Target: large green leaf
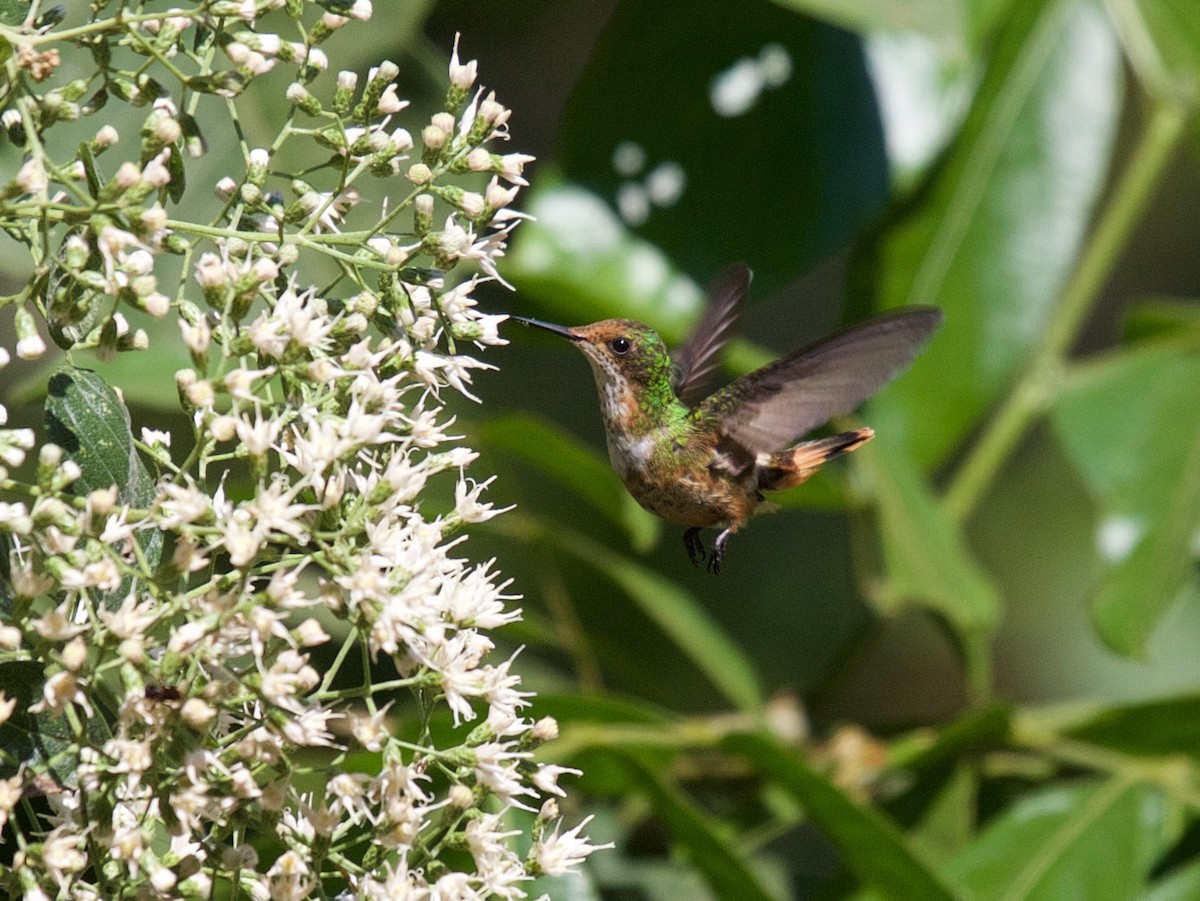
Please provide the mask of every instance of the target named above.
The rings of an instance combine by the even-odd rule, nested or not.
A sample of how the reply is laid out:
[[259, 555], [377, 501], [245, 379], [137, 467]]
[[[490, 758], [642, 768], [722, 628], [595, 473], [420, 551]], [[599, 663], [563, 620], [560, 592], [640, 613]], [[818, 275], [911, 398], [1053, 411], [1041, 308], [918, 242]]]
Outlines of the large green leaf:
[[572, 490], [605, 517], [625, 531], [634, 549], [640, 552], [653, 547], [660, 534], [660, 521], [641, 508], [626, 490], [612, 470], [607, 460], [601, 459], [595, 451], [546, 420], [528, 414], [514, 414], [491, 419], [480, 427], [480, 436], [487, 445], [514, 455], [536, 466], [544, 473]]
[[764, 703], [760, 684], [754, 666], [713, 620], [693, 595], [679, 585], [653, 571], [579, 536], [558, 531], [547, 534], [548, 540], [605, 574], [652, 620], [658, 625], [727, 698], [739, 709], [750, 712], [760, 712]]
[[884, 610], [894, 611], [905, 603], [915, 603], [937, 610], [955, 627], [960, 636], [986, 634], [996, 625], [999, 609], [999, 590], [971, 555], [961, 531], [940, 504], [893, 435], [882, 434], [856, 454], [857, 460], [869, 472], [878, 512], [885, 570], [884, 580], [873, 596]]
[[660, 773], [645, 766], [633, 755], [619, 755], [634, 789], [647, 797], [656, 815], [664, 822], [678, 846], [685, 850], [691, 862], [719, 898], [743, 901], [773, 901], [755, 875], [748, 863], [725, 830], [721, 828], [713, 817], [700, 809], [676, 788], [661, 777]]
[[1184, 753], [1200, 760], [1200, 695], [1186, 695], [1103, 709], [1079, 722], [1067, 725], [1062, 731], [1063, 736], [1115, 749], [1124, 753], [1145, 756], [1171, 756]]
[[[719, 0], [698, 0], [687, 5], [686, 27], [681, 27], [680, 7], [657, 0], [623, 0], [611, 18], [589, 66], [566, 107], [557, 159], [567, 178], [596, 191], [606, 202], [629, 213], [631, 196], [659, 196], [664, 202], [649, 204], [644, 222], [627, 215], [639, 235], [651, 241], [688, 273], [706, 280], [731, 260], [744, 259], [758, 272], [758, 290], [769, 294], [842, 245], [878, 213], [886, 199], [887, 179], [881, 127], [859, 40], [845, 31], [796, 14], [766, 0], [746, 0], [735, 8]], [[680, 190], [657, 193], [664, 184]]]
[[1018, 0], [1008, 18], [967, 121], [945, 161], [926, 191], [867, 250], [863, 259], [867, 293], [875, 307], [934, 302], [946, 311], [946, 326], [908, 374], [883, 393], [871, 406], [871, 423], [904, 437], [924, 466], [944, 459], [1007, 385], [1042, 330], [1083, 239], [1089, 215], [1104, 183], [1119, 107], [1121, 64], [1104, 13], [1091, 4], [1062, 0]]
[[1128, 56], [1142, 83], [1152, 92], [1176, 101], [1192, 98], [1200, 75], [1200, 18], [1193, 0], [1109, 0], [1108, 4], [1118, 25]]
[[1200, 896], [1200, 861], [1194, 861], [1188, 865], [1178, 868], [1163, 879], [1157, 882], [1149, 892], [1143, 896], [1143, 901], [1193, 901]]
[[781, 5], [805, 12], [857, 31], [916, 31], [941, 41], [959, 44], [966, 29], [964, 20], [972, 5], [952, 0], [871, 0], [850, 4], [833, 0], [775, 0]]
[[1101, 555], [1109, 564], [1093, 605], [1094, 619], [1102, 637], [1114, 649], [1127, 654], [1140, 654], [1158, 621], [1194, 575], [1192, 538], [1200, 524], [1200, 404], [1196, 404], [1196, 386], [1200, 384], [1200, 354], [1189, 352], [1185, 343], [1160, 342], [1077, 368], [1054, 403], [1053, 418], [1061, 442], [1101, 506], [1104, 517], [1098, 537]]
[[680, 339], [703, 306], [703, 293], [697, 285], [673, 267], [661, 250], [634, 235], [598, 196], [584, 188], [545, 176], [523, 205], [536, 220], [524, 223], [513, 244], [506, 273], [523, 294], [535, 298], [547, 314], [566, 324], [578, 324], [619, 316], [637, 319], [651, 325], [671, 341]]
[[946, 868], [947, 875], [969, 888], [973, 901], [1060, 901], [1067, 898], [1116, 900], [1138, 898], [1152, 865], [1178, 834], [1180, 824], [1159, 788], [1116, 779], [1105, 782], [1055, 786], [1020, 800], [993, 821], [976, 841], [957, 855]]
[[800, 755], [771, 738], [754, 732], [732, 735], [721, 744], [725, 750], [746, 757], [766, 777], [782, 786], [803, 808], [807, 816], [838, 848], [846, 867], [865, 885], [876, 889], [893, 901], [935, 901], [957, 897], [954, 891], [925, 863], [919, 859], [897, 828], [876, 810], [858, 804], [807, 763]]
[[[80, 466], [83, 475], [72, 485], [77, 494], [84, 495], [94, 490], [118, 487], [118, 503], [135, 508], [148, 508], [155, 496], [155, 484], [134, 448], [128, 412], [121, 399], [98, 373], [65, 365], [58, 368], [50, 378], [45, 405], [45, 416], [48, 438], [66, 451], [66, 456]], [[155, 530], [139, 532], [138, 541], [148, 566], [156, 567], [162, 551], [162, 533]], [[101, 594], [101, 603], [107, 607], [117, 607], [130, 591], [132, 578], [127, 577], [117, 589]]]
[[[69, 750], [75, 743], [70, 722], [64, 715], [50, 711], [30, 714], [28, 707], [42, 700], [45, 677], [42, 663], [25, 660], [0, 663], [0, 690], [8, 699], [17, 701], [13, 714], [0, 726], [0, 748], [6, 757], [0, 765], [0, 777], [12, 776], [21, 766], [46, 767], [58, 785], [74, 787], [77, 783], [78, 756]], [[97, 710], [97, 715], [85, 718], [84, 727], [87, 741], [94, 747], [100, 747], [111, 735], [107, 721]]]

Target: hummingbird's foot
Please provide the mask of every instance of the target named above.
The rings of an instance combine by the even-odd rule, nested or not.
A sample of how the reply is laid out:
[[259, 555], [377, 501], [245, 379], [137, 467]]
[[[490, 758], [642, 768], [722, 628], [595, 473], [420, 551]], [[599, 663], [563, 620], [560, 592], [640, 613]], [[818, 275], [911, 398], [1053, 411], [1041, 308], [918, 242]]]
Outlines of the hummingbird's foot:
[[689, 559], [694, 566], [698, 565], [706, 559], [706, 554], [700, 534], [701, 528], [690, 528], [685, 531], [683, 538], [685, 546]]
[[733, 533], [731, 529], [725, 529], [719, 534], [714, 543], [712, 555], [708, 562], [708, 570], [715, 575], [719, 575], [721, 570], [721, 565], [725, 555], [726, 544]]

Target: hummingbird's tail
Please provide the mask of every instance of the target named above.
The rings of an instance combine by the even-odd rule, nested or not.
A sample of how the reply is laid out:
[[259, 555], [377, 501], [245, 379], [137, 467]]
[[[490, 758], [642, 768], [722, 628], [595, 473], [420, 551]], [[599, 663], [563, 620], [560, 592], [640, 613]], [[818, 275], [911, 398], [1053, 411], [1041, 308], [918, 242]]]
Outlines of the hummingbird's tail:
[[865, 427], [824, 438], [806, 441], [786, 450], [766, 456], [759, 470], [759, 490], [777, 491], [797, 486], [813, 475], [826, 461], [856, 449], [874, 437], [874, 430]]

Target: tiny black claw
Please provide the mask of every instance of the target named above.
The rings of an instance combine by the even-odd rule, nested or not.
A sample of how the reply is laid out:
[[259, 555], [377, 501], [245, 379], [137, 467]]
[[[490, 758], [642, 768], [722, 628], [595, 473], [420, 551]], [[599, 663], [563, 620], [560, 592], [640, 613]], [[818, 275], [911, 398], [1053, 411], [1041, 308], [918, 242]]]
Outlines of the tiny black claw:
[[715, 575], [719, 575], [721, 571], [721, 565], [725, 556], [726, 545], [731, 534], [730, 530], [724, 530], [718, 536], [714, 543], [712, 555], [708, 563], [708, 570]]
[[700, 538], [700, 528], [690, 528], [685, 531], [683, 538], [685, 546], [689, 559], [694, 566], [698, 565], [706, 559], [706, 555], [702, 540]]

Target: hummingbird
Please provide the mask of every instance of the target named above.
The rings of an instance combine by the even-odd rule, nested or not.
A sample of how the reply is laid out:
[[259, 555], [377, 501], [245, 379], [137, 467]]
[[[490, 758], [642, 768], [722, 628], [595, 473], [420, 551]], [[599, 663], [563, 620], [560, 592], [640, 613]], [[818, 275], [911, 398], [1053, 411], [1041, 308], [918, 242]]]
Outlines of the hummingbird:
[[[609, 319], [573, 328], [513, 315], [513, 320], [566, 337], [586, 356], [596, 380], [611, 465], [640, 506], [670, 523], [686, 527], [683, 540], [690, 561], [719, 575], [730, 537], [741, 529], [765, 501], [764, 492], [784, 490], [802, 484], [828, 460], [857, 449], [875, 436], [868, 426], [792, 444], [798, 438], [840, 414], [849, 413], [907, 367], [944, 319], [937, 307], [913, 306], [889, 312], [834, 334], [741, 377], [711, 394], [705, 389], [740, 314], [753, 273], [740, 262], [725, 269], [710, 286], [706, 311], [686, 341], [673, 356], [653, 328], [632, 319]], [[720, 527], [710, 556], [706, 555], [701, 529]]]

